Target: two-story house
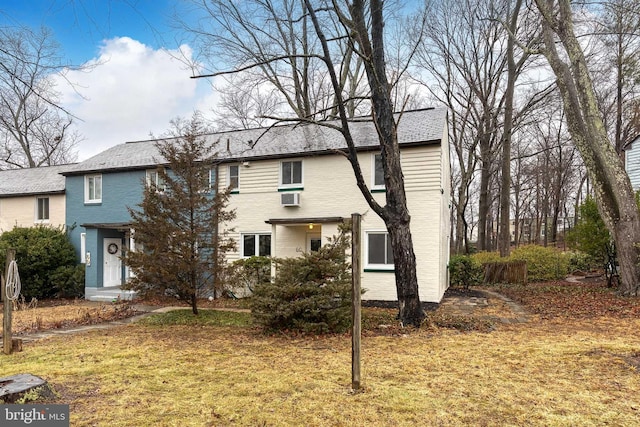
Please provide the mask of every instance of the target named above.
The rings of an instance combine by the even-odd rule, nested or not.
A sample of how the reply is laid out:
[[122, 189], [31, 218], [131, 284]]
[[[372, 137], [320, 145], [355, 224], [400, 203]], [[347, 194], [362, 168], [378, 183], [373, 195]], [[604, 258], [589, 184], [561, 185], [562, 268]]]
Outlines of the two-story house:
[[[394, 268], [385, 224], [367, 205], [357, 186], [351, 165], [341, 152], [346, 146], [342, 135], [334, 129], [317, 125], [299, 124], [287, 126], [217, 133], [205, 136], [217, 149], [219, 162], [212, 174], [219, 189], [231, 187], [230, 209], [236, 209], [236, 220], [228, 226], [237, 243], [237, 251], [226, 256], [229, 262], [254, 255], [291, 257], [316, 248], [338, 233], [338, 225], [355, 213], [362, 213], [362, 238], [363, 254], [362, 285], [366, 290], [363, 300], [396, 300]], [[126, 281], [128, 273], [119, 260], [122, 248], [135, 246], [127, 208], [140, 204], [144, 182], [156, 179], [155, 168], [161, 162], [153, 141], [140, 141], [117, 145], [79, 164], [65, 173], [67, 184], [67, 223], [78, 225], [70, 233], [86, 266], [86, 296], [91, 298], [106, 288], [120, 285]], [[426, 109], [404, 112], [399, 121], [398, 136], [417, 264], [421, 301], [439, 302], [447, 287], [447, 272], [450, 225], [450, 172], [446, 109]], [[374, 196], [381, 204], [385, 204], [385, 191], [377, 135], [372, 121], [362, 119], [351, 122], [351, 131], [357, 146], [360, 165]]]
[[30, 227], [41, 224], [56, 227], [62, 227], [66, 224], [65, 213], [65, 178], [60, 174], [74, 165], [63, 165], [33, 168], [16, 169], [0, 171], [0, 233], [11, 230], [15, 227]]

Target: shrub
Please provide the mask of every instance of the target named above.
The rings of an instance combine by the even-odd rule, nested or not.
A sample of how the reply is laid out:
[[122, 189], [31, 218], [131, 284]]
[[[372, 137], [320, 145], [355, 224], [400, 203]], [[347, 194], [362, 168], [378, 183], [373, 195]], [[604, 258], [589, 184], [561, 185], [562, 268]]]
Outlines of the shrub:
[[568, 268], [568, 258], [554, 248], [535, 245], [520, 246], [511, 252], [510, 261], [522, 260], [527, 262], [528, 277], [529, 281], [542, 281], [556, 279], [561, 279], [567, 276]]
[[497, 252], [486, 252], [482, 251], [484, 252], [480, 252], [470, 255], [474, 262], [481, 266], [486, 263], [503, 262], [507, 260], [499, 256], [501, 255]]
[[590, 255], [586, 253], [579, 251], [569, 251], [564, 254], [567, 258], [568, 268], [568, 272], [583, 271], [588, 271], [595, 267], [600, 268], [603, 266], [598, 262]]
[[471, 256], [463, 255], [455, 255], [451, 257], [449, 264], [449, 269], [450, 285], [456, 287], [462, 287], [468, 290], [470, 286], [474, 286], [482, 284], [484, 272], [482, 266], [474, 260]]
[[80, 298], [84, 296], [85, 272], [85, 264], [79, 264], [74, 266], [63, 266], [59, 267], [51, 274], [50, 279], [51, 284], [57, 291], [56, 297], [61, 298]]
[[341, 332], [347, 329], [350, 323], [350, 306], [351, 284], [350, 266], [346, 259], [345, 252], [349, 245], [347, 237], [343, 233], [316, 251], [307, 253], [295, 258], [276, 259], [277, 275], [273, 281], [256, 284], [251, 302], [252, 314], [255, 322], [270, 330], [293, 330], [316, 333]]
[[52, 282], [53, 277], [60, 279], [62, 273], [60, 271], [56, 274], [57, 269], [64, 267], [75, 267], [77, 263], [75, 250], [67, 235], [62, 229], [43, 226], [35, 227], [17, 227], [0, 235], [0, 260], [6, 259], [6, 250], [13, 247], [16, 251], [16, 256], [22, 288], [21, 294], [27, 299], [38, 298], [51, 298], [59, 294], [60, 290], [56, 285], [62, 282]]
[[240, 293], [244, 294], [253, 292], [256, 286], [261, 283], [268, 283], [271, 279], [271, 261], [270, 257], [262, 256], [253, 256], [249, 258], [237, 260], [227, 266], [224, 273], [224, 290], [233, 294]]

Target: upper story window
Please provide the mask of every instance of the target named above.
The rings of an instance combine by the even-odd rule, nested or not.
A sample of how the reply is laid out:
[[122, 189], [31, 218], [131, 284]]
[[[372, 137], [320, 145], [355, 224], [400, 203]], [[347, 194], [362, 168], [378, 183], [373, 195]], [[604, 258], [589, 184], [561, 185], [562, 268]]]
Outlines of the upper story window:
[[147, 187], [153, 190], [160, 192], [165, 192], [165, 183], [159, 173], [157, 169], [146, 170], [146, 181]]
[[46, 222], [50, 220], [49, 211], [49, 197], [38, 197], [36, 200], [36, 222]]
[[384, 176], [384, 172], [382, 164], [382, 158], [381, 154], [375, 154], [373, 157], [373, 164], [372, 189], [384, 189], [385, 187]]
[[366, 233], [367, 239], [366, 247], [367, 253], [367, 263], [366, 267], [372, 268], [393, 270], [394, 267], [393, 256], [390, 239], [387, 232], [379, 231], [381, 232], [370, 232]]
[[303, 185], [303, 181], [302, 160], [296, 161], [285, 161], [281, 162], [281, 166], [280, 187], [299, 187]]
[[95, 175], [89, 175], [85, 176], [85, 203], [101, 203], [102, 199], [102, 175], [97, 174]]
[[205, 193], [209, 193], [213, 191], [215, 194], [216, 188], [216, 171], [213, 167], [209, 169], [200, 171], [198, 187], [203, 186], [198, 192]]
[[231, 191], [239, 191], [239, 184], [240, 184], [239, 180], [240, 170], [239, 165], [228, 165], [228, 174], [227, 179], [228, 185]]

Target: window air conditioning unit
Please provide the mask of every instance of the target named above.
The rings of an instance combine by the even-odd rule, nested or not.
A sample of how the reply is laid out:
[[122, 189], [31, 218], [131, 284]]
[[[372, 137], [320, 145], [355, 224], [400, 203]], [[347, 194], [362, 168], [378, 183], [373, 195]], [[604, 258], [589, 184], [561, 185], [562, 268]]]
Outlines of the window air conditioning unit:
[[300, 193], [298, 192], [284, 192], [286, 193], [281, 193], [281, 202], [282, 206], [286, 207], [293, 206], [300, 206]]

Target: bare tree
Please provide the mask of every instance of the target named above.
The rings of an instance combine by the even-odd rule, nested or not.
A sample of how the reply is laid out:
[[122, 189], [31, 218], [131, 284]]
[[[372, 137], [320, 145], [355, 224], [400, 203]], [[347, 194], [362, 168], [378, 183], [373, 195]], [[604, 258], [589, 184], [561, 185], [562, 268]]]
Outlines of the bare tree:
[[596, 15], [601, 19], [597, 24], [595, 41], [597, 52], [595, 56], [594, 79], [598, 82], [596, 89], [604, 121], [617, 152], [621, 153], [625, 147], [640, 131], [639, 109], [640, 95], [640, 0], [608, 0], [603, 3], [604, 9], [602, 14]]
[[638, 262], [640, 235], [640, 216], [628, 175], [609, 138], [599, 109], [590, 71], [582, 48], [576, 35], [574, 24], [574, 17], [570, 0], [536, 0], [536, 5], [542, 16], [541, 20], [544, 42], [543, 52], [553, 71], [562, 97], [568, 128], [573, 140], [580, 152], [588, 172], [600, 213], [616, 244], [621, 276], [619, 292], [624, 295], [637, 295], [640, 288], [640, 269]]
[[[395, 69], [388, 74], [385, 44], [385, 18], [389, 5], [379, 0], [349, 2], [345, 4], [336, 1], [315, 3], [309, 0], [272, 2], [259, 0], [243, 2], [217, 0], [213, 2], [203, 2], [217, 26], [214, 33], [205, 34], [210, 38], [206, 46], [216, 50], [242, 52], [242, 56], [230, 58], [228, 63], [236, 68], [230, 72], [253, 71], [266, 83], [280, 92], [294, 117], [273, 117], [293, 121], [313, 122], [329, 126], [320, 119], [336, 116], [341, 124], [334, 128], [342, 133], [348, 148], [344, 154], [352, 166], [357, 184], [369, 206], [385, 222], [390, 238], [393, 251], [400, 322], [419, 326], [424, 316], [419, 298], [415, 259], [397, 137], [397, 123], [394, 116], [393, 85], [403, 74], [404, 69]], [[373, 197], [362, 174], [348, 120], [363, 104], [366, 111], [370, 111], [378, 132], [386, 192], [386, 205], [380, 205]], [[363, 70], [366, 77], [366, 85], [360, 85]]]
[[72, 150], [79, 139], [79, 135], [69, 130], [73, 118], [57, 104], [57, 94], [50, 75], [60, 70], [62, 66], [58, 54], [58, 47], [49, 31], [45, 27], [36, 32], [25, 28], [0, 28], [0, 169], [4, 167], [11, 168], [34, 167], [66, 163], [75, 160], [75, 154]]

